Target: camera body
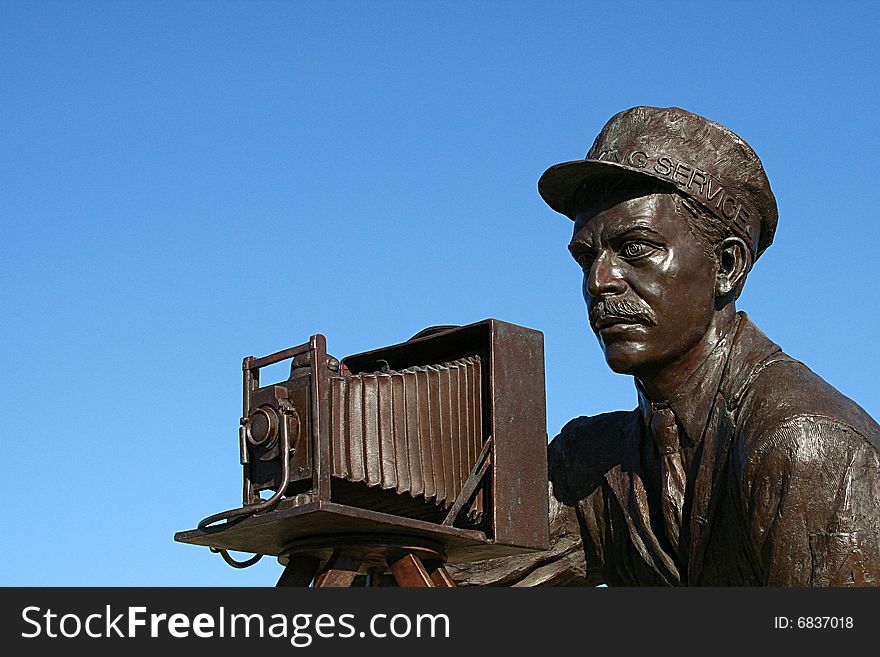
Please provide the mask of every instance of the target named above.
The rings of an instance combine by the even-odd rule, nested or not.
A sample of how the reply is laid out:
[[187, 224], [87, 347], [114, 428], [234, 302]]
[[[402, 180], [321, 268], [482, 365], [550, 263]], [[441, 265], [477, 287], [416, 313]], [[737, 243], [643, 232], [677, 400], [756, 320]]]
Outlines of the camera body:
[[[440, 546], [449, 561], [502, 556], [546, 547], [549, 543], [543, 341], [541, 332], [491, 319], [466, 326], [429, 328], [408, 341], [337, 360], [327, 355], [325, 337], [316, 334], [307, 343], [261, 358], [246, 357], [243, 362], [243, 408], [239, 439], [243, 479], [243, 507], [208, 518], [198, 529], [176, 535], [177, 541], [280, 556], [299, 541], [320, 537], [377, 535], [396, 540], [427, 539]], [[284, 382], [260, 386], [260, 368], [290, 359], [290, 377]]]

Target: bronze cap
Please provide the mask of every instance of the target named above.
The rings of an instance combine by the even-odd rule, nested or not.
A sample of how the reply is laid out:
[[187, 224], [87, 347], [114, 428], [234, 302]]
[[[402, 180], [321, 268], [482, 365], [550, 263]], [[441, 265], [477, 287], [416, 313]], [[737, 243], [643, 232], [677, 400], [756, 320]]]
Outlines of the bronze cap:
[[551, 208], [574, 220], [578, 193], [587, 181], [601, 177], [648, 177], [668, 183], [725, 223], [753, 249], [756, 259], [772, 242], [778, 218], [776, 201], [761, 162], [754, 150], [742, 139], [727, 128], [706, 118], [678, 108], [662, 108], [639, 106], [618, 113], [605, 125], [584, 159], [556, 164], [545, 171], [538, 183], [539, 193]]

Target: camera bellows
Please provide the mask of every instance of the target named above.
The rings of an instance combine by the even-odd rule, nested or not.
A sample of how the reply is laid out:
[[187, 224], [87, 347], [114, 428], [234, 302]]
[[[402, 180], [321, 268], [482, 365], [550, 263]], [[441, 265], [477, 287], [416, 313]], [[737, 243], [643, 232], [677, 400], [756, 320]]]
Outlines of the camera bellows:
[[442, 508], [452, 505], [474, 467], [483, 444], [482, 427], [482, 381], [480, 357], [471, 356], [440, 364], [336, 377], [331, 377], [331, 444], [332, 476], [423, 498]]

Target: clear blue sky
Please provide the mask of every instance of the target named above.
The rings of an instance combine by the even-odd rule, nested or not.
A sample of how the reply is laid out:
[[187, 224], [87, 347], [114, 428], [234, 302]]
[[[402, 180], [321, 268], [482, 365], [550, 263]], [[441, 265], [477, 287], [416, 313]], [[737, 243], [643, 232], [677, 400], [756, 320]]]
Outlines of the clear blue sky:
[[471, 322], [492, 316], [545, 332], [549, 434], [573, 416], [634, 406], [632, 380], [609, 373], [585, 320], [578, 268], [566, 253], [571, 223], [545, 206], [536, 192], [537, 178], [552, 163], [581, 157], [611, 115], [636, 104], [677, 105], [719, 121], [745, 137], [761, 155], [781, 208], [778, 238], [753, 271], [739, 305], [780, 345], [880, 418], [877, 271], [880, 63], [876, 42], [878, 3], [526, 2], [5, 2], [0, 5], [0, 337], [3, 347], [3, 456], [0, 585], [261, 585], [274, 583], [281, 570], [272, 558], [247, 571], [234, 571], [204, 548], [175, 544], [171, 535], [241, 501], [237, 449], [241, 357], [271, 353], [322, 332], [337, 357], [401, 341], [427, 325]]

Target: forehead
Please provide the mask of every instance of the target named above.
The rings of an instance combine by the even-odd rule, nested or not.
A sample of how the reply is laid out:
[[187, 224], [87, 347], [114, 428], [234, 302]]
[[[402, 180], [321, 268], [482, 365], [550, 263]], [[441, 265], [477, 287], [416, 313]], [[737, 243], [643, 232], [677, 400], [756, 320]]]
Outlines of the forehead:
[[617, 234], [640, 226], [652, 230], [669, 239], [674, 239], [685, 233], [690, 233], [676, 212], [675, 204], [672, 194], [664, 193], [648, 193], [640, 195], [627, 195], [622, 197], [601, 199], [582, 204], [576, 215], [573, 241], [589, 241], [613, 238]]

